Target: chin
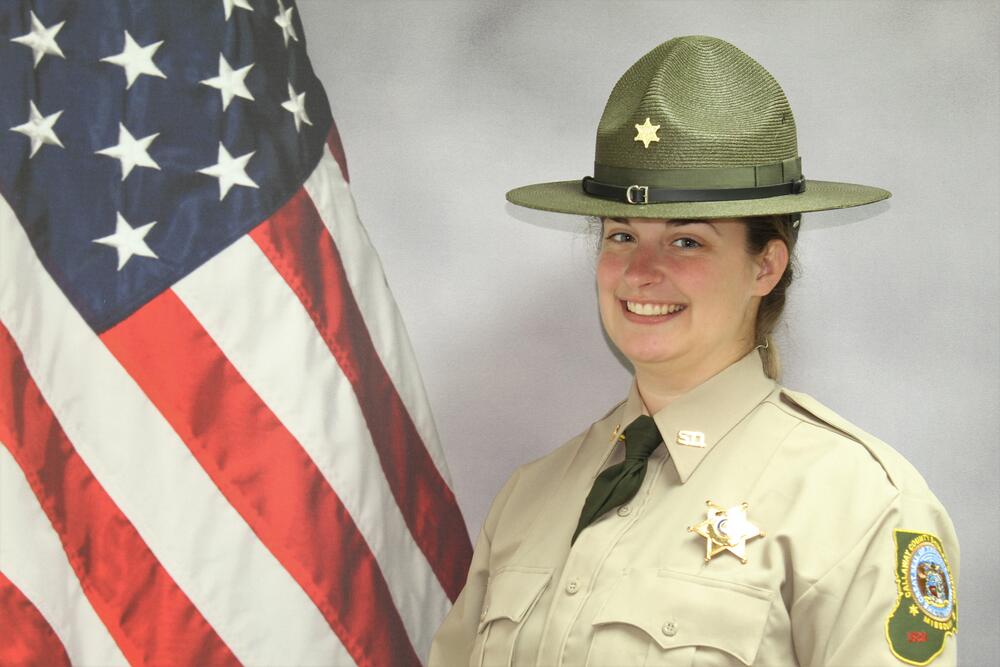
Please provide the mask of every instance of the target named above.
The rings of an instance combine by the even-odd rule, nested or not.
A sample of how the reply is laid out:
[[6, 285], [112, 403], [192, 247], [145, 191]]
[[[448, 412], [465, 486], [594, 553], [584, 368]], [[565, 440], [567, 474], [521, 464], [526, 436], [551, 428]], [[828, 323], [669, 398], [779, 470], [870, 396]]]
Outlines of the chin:
[[634, 365], [647, 365], [674, 361], [681, 356], [680, 351], [670, 347], [666, 347], [662, 345], [662, 341], [656, 341], [660, 344], [644, 345], [620, 345], [616, 345], [621, 353]]

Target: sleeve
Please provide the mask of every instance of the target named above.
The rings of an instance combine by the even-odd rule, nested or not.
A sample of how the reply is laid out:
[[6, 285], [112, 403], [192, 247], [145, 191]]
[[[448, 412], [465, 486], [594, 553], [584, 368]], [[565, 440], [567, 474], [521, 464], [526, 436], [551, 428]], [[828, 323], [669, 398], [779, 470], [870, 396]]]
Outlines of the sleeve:
[[469, 664], [472, 650], [477, 633], [489, 580], [492, 538], [503, 509], [515, 486], [518, 475], [516, 471], [495, 498], [477, 540], [465, 586], [433, 638], [427, 667], [456, 667]]
[[875, 519], [844, 556], [792, 603], [791, 614], [793, 641], [800, 664], [814, 667], [868, 665], [898, 667], [903, 664], [949, 667], [956, 665], [958, 545], [951, 521], [936, 498], [925, 487], [913, 496], [900, 492]]

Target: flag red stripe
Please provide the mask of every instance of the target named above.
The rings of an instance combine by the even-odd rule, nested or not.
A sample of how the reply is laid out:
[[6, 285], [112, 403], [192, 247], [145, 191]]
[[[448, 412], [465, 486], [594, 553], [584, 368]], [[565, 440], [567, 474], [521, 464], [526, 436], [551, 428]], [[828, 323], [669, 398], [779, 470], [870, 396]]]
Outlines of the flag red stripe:
[[0, 665], [7, 667], [33, 667], [43, 665], [47, 667], [69, 667], [70, 660], [63, 644], [46, 620], [34, 605], [4, 574], [0, 571], [0, 626], [3, 630], [0, 634]]
[[331, 117], [331, 124], [329, 134], [328, 132], [326, 143], [332, 155], [340, 167], [345, 182], [350, 182], [345, 152], [340, 136], [335, 123]]
[[305, 451], [246, 382], [174, 292], [169, 289], [100, 337], [173, 427], [220, 490], [313, 601], [358, 665], [374, 666], [419, 664], [376, 560], [345, 507]]
[[392, 492], [416, 543], [424, 553], [447, 595], [453, 602], [463, 587], [471, 557], [471, 549], [463, 520], [451, 490], [438, 471], [375, 349], [349, 285], [338, 250], [308, 195], [302, 190], [274, 215], [252, 231], [251, 236], [302, 302], [354, 390]]
[[101, 486], [76, 451], [30, 375], [19, 349], [6, 328], [0, 323], [0, 438], [17, 462], [61, 540], [69, 560], [91, 604], [129, 662], [134, 665], [232, 665], [240, 663], [158, 561], [132, 525]]

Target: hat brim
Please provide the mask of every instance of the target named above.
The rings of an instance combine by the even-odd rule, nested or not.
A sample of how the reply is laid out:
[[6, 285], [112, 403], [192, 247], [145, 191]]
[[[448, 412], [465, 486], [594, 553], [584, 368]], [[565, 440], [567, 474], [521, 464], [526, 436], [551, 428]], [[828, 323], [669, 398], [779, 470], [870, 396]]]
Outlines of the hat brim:
[[677, 202], [646, 204], [633, 204], [592, 196], [583, 191], [579, 180], [528, 185], [509, 191], [506, 197], [511, 203], [533, 209], [588, 216], [687, 219], [744, 217], [811, 212], [860, 206], [890, 198], [891, 192], [880, 188], [856, 184], [807, 180], [804, 192], [759, 199], [703, 202]]

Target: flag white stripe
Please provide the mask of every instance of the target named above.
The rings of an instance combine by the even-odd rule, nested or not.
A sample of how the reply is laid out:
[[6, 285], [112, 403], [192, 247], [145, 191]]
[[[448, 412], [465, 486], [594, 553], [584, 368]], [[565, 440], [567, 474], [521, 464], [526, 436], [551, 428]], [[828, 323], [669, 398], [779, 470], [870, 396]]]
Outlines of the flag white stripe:
[[80, 456], [166, 569], [241, 662], [248, 664], [349, 665], [354, 663], [313, 603], [227, 502], [173, 430], [72, 307], [44, 269], [6, 201], [0, 197], [0, 317], [22, 351], [28, 369]]
[[[451, 604], [425, 557], [414, 540], [393, 497], [352, 386], [327, 347], [310, 316], [285, 281], [250, 237], [244, 237], [176, 284], [174, 290], [243, 377], [309, 455], [351, 515], [377, 561], [418, 656], [429, 653], [431, 637]], [[255, 299], [232, 299], [231, 295], [240, 291], [254, 295]], [[261, 318], [257, 303], [268, 303], [268, 317]]]
[[4, 444], [0, 442], [0, 507], [3, 511], [0, 527], [0, 569], [36, 607], [61, 640], [73, 665], [115, 667], [129, 665], [114, 640], [90, 605], [68, 560], [58, 535], [44, 512], [19, 466]]
[[325, 145], [323, 156], [304, 186], [339, 249], [347, 278], [371, 336], [374, 346], [436, 467], [450, 487], [451, 482], [419, 371], [406, 329], [385, 278], [379, 258], [359, 219], [352, 195], [336, 160]]

